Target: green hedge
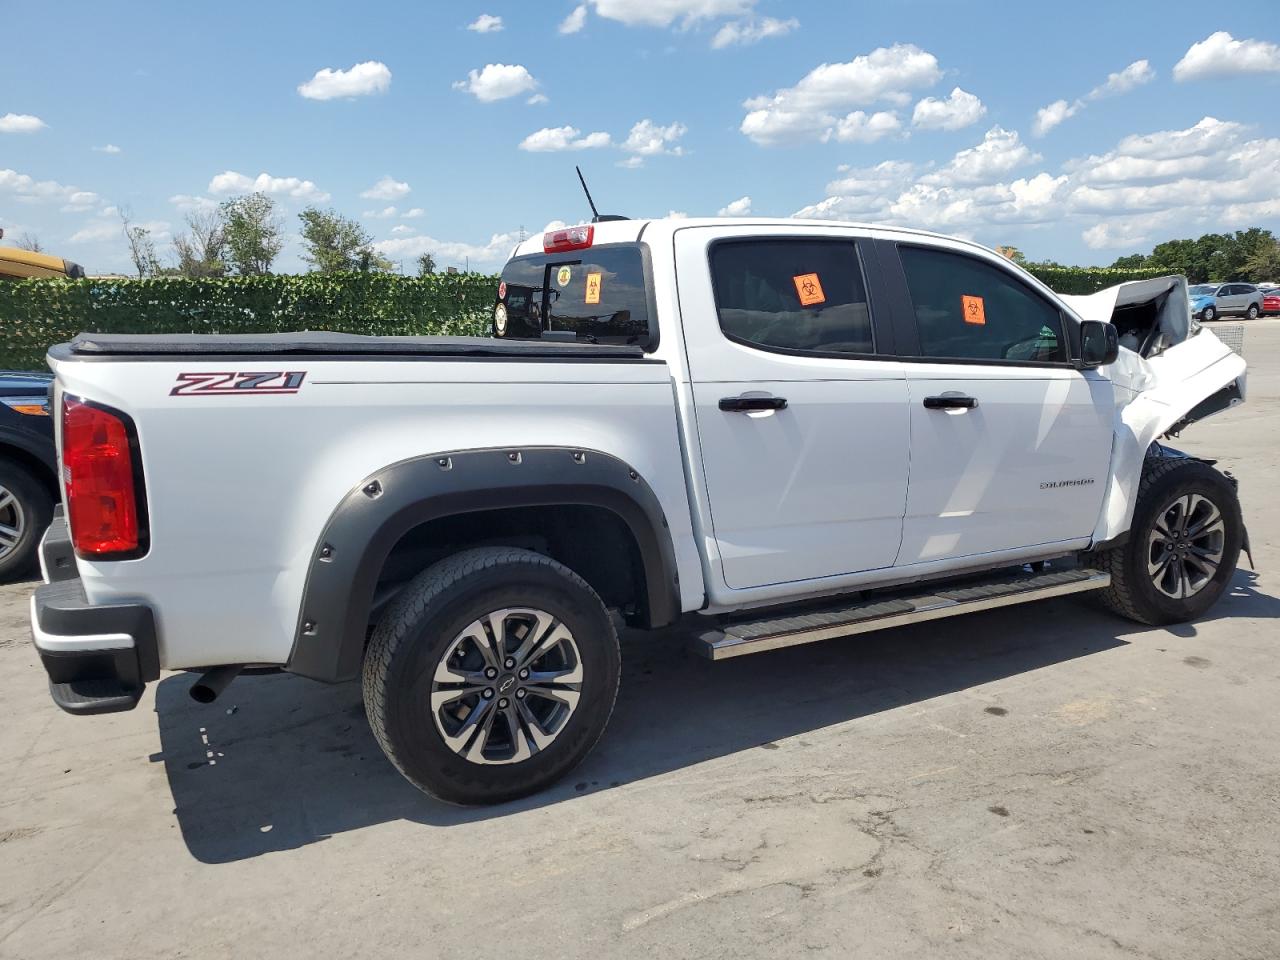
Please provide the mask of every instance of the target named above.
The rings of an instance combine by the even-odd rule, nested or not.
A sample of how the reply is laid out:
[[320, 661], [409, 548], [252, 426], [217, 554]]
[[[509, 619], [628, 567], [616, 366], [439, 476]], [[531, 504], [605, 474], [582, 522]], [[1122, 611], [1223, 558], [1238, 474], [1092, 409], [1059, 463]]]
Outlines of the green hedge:
[[44, 354], [50, 345], [68, 340], [80, 332], [141, 333], [263, 333], [308, 329], [384, 335], [486, 335], [498, 278], [480, 274], [439, 274], [421, 278], [374, 273], [366, 274], [243, 277], [197, 280], [179, 278], [0, 281], [0, 369], [45, 369]]
[[1066, 267], [1025, 264], [1025, 269], [1056, 292], [1069, 295], [1090, 294], [1114, 285], [1129, 281], [1140, 280], [1166, 275], [1166, 271], [1147, 269], [1134, 269]]
[[[260, 333], [314, 329], [377, 335], [487, 335], [497, 282], [494, 276], [475, 274], [439, 274], [421, 278], [375, 273], [364, 274], [240, 277], [200, 280], [177, 278], [0, 281], [0, 369], [44, 369], [46, 348], [82, 332], [145, 333]], [[1087, 294], [1118, 283], [1160, 275], [1160, 271], [1030, 266], [1028, 270], [1058, 293]]]

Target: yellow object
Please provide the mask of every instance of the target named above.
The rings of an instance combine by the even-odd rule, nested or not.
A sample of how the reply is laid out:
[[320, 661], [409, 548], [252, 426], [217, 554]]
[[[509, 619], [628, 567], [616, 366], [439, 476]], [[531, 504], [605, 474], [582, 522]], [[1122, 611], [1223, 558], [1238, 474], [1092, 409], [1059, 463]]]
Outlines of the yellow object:
[[799, 300], [802, 306], [809, 306], [824, 303], [826, 299], [818, 274], [812, 273], [792, 277], [794, 282]]
[[978, 296], [962, 295], [963, 317], [965, 323], [976, 325], [985, 325], [985, 308], [984, 299]]
[[63, 278], [82, 278], [84, 274], [83, 268], [77, 264], [62, 258], [40, 253], [36, 253], [11, 247], [0, 247], [0, 279]]
[[599, 304], [601, 296], [601, 284], [602, 274], [598, 273], [588, 273], [586, 280], [585, 304]]

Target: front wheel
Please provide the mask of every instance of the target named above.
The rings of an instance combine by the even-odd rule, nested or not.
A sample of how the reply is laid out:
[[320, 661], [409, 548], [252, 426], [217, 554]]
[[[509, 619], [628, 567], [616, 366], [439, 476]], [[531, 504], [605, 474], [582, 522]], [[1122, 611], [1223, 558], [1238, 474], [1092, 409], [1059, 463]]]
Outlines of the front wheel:
[[1212, 321], [1216, 319], [1217, 315], [1216, 309], [1212, 306], [1207, 306], [1202, 313], [1202, 319], [1205, 321]]
[[505, 802], [539, 791], [560, 779], [584, 758], [604, 732], [615, 701], [620, 671], [619, 641], [607, 610], [589, 585], [561, 563], [527, 550], [498, 547], [466, 550], [430, 567], [403, 590], [374, 632], [363, 665], [363, 694], [371, 728], [387, 756], [410, 782], [440, 800], [465, 805]]
[[1096, 566], [1112, 575], [1111, 585], [1098, 593], [1103, 604], [1131, 620], [1153, 625], [1187, 622], [1204, 614], [1221, 597], [1233, 576], [1244, 536], [1243, 520], [1235, 488], [1230, 480], [1204, 462], [1187, 458], [1154, 458], [1148, 461], [1140, 486], [1129, 539], [1124, 545], [1097, 554]]

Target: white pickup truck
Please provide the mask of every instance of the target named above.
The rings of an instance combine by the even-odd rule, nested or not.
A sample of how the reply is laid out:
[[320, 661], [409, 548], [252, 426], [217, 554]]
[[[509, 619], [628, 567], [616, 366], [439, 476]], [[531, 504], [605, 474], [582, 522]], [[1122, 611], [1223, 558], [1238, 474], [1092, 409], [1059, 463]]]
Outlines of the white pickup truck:
[[32, 631], [57, 704], [75, 714], [131, 709], [161, 669], [206, 671], [191, 692], [208, 702], [243, 668], [274, 668], [332, 683], [362, 677], [367, 716], [389, 759], [418, 787], [449, 802], [505, 801], [547, 786], [580, 762], [605, 730], [621, 673], [616, 623], [650, 630], [678, 622], [712, 660], [1091, 589], [1117, 613], [1154, 625], [1199, 617], [1227, 588], [1246, 538], [1233, 479], [1158, 440], [1245, 398], [1245, 361], [1191, 319], [1182, 277], [1131, 283], [1085, 299], [1060, 298], [1020, 268], [974, 243], [909, 230], [788, 220], [606, 221], [549, 232], [519, 245], [501, 275], [490, 338], [376, 338], [317, 333], [259, 336], [82, 336], [50, 350], [65, 501], [40, 550], [45, 581], [31, 600]]

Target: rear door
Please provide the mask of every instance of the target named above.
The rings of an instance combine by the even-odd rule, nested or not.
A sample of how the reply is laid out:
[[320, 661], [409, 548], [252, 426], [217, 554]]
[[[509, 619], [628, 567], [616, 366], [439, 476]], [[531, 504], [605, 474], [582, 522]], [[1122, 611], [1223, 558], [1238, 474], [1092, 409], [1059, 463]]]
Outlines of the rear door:
[[906, 365], [912, 438], [910, 485], [898, 564], [962, 561], [988, 554], [1038, 552], [1041, 547], [1089, 538], [1096, 524], [1107, 479], [1112, 437], [1112, 384], [1103, 374], [1074, 368], [1067, 319], [1060, 307], [1003, 265], [956, 248], [898, 244], [899, 280], [906, 295], [910, 330], [896, 330], [900, 342], [915, 338], [903, 352], [915, 354]]
[[899, 547], [909, 464], [909, 418], [904, 365], [878, 355], [887, 332], [868, 293], [868, 274], [876, 269], [872, 244], [839, 231], [799, 228], [759, 237], [746, 227], [733, 229], [686, 228], [675, 233], [679, 294], [701, 463], [713, 534], [725, 584], [735, 590], [813, 580], [892, 566]]

